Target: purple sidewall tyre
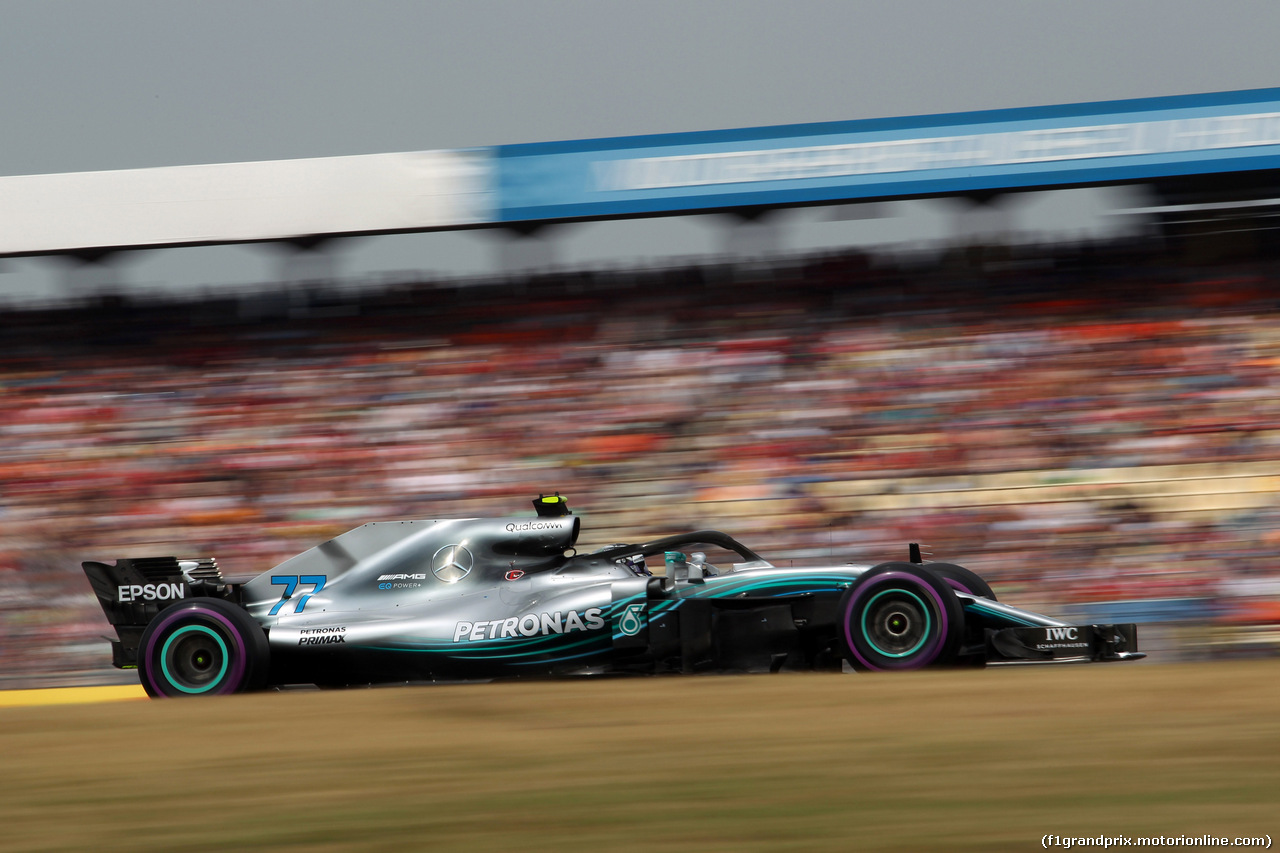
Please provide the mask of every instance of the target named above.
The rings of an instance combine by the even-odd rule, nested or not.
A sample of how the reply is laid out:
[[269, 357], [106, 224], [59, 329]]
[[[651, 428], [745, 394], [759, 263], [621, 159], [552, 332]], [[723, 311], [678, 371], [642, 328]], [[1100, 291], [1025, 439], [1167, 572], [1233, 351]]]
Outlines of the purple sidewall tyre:
[[[221, 681], [208, 692], [215, 694], [235, 693], [244, 680], [247, 657], [243, 638], [237, 628], [224, 616], [212, 610], [195, 605], [167, 609], [158, 616], [156, 629], [149, 638], [143, 651], [148, 661], [155, 661], [156, 646], [168, 635], [168, 629], [178, 623], [186, 622], [198, 617], [210, 620], [223, 628], [219, 632], [232, 646], [228, 664], [228, 672]], [[145, 677], [156, 693], [168, 693], [166, 686], [162, 686], [156, 678], [156, 668], [153, 664], [147, 668]]]
[[[856, 668], [874, 671], [912, 670], [950, 661], [958, 650], [963, 624], [963, 614], [951, 585], [922, 567], [908, 564], [885, 564], [863, 574], [856, 585], [846, 594], [840, 605], [840, 638], [847, 657]], [[906, 622], [911, 626], [909, 638], [920, 637], [910, 647], [900, 652], [893, 652], [878, 648], [867, 632], [867, 620], [878, 600], [905, 602], [904, 610], [914, 616]]]
[[[268, 651], [265, 635], [257, 624], [243, 609], [221, 599], [199, 598], [175, 604], [163, 610], [146, 628], [141, 639], [138, 659], [139, 677], [145, 690], [153, 697], [194, 695], [224, 695], [260, 687], [265, 680]], [[193, 659], [204, 669], [193, 669]]]

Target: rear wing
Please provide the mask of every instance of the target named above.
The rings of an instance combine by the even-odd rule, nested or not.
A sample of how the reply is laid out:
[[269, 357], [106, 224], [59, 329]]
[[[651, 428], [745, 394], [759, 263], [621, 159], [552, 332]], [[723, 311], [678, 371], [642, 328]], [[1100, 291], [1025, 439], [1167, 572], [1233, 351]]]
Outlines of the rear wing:
[[136, 667], [139, 643], [146, 626], [162, 609], [174, 602], [194, 597], [209, 596], [233, 600], [237, 589], [226, 583], [213, 559], [180, 559], [169, 556], [118, 560], [115, 564], [93, 561], [83, 561], [82, 567], [110, 624], [115, 628], [119, 640], [112, 641], [113, 665], [119, 668]]

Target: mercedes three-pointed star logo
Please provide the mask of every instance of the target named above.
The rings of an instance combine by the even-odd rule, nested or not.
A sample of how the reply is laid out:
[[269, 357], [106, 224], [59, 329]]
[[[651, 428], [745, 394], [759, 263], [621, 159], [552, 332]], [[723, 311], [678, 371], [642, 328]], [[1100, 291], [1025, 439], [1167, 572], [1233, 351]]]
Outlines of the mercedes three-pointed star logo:
[[451, 544], [443, 547], [436, 551], [432, 560], [432, 572], [440, 580], [447, 583], [454, 583], [466, 577], [474, 567], [474, 559], [472, 553], [465, 547], [459, 544]]

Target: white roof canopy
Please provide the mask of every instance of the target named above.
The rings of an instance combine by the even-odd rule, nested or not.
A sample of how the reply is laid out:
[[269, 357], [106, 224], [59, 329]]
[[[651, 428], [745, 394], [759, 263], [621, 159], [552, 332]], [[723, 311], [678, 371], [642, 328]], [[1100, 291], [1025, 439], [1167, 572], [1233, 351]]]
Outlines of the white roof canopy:
[[60, 174], [0, 177], [0, 255], [29, 255], [113, 248], [132, 248], [278, 240], [304, 236], [427, 230], [489, 221], [492, 207], [487, 150], [441, 150], [433, 151]]

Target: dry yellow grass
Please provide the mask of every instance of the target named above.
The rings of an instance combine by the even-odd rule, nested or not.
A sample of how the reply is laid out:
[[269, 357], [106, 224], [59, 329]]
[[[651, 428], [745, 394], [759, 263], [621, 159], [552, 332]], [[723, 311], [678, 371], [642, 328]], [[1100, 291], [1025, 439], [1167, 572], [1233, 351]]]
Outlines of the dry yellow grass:
[[542, 850], [887, 851], [1039, 849], [1041, 835], [1276, 835], [1280, 825], [1280, 661], [1217, 665], [1095, 666], [926, 673], [890, 677], [825, 675], [592, 680], [273, 694], [198, 700], [0, 709], [0, 848], [24, 850]]
[[73, 704], [98, 704], [104, 702], [146, 699], [146, 693], [140, 685], [110, 685], [106, 686], [71, 688], [43, 688], [8, 690], [0, 691], [0, 707], [39, 706]]

